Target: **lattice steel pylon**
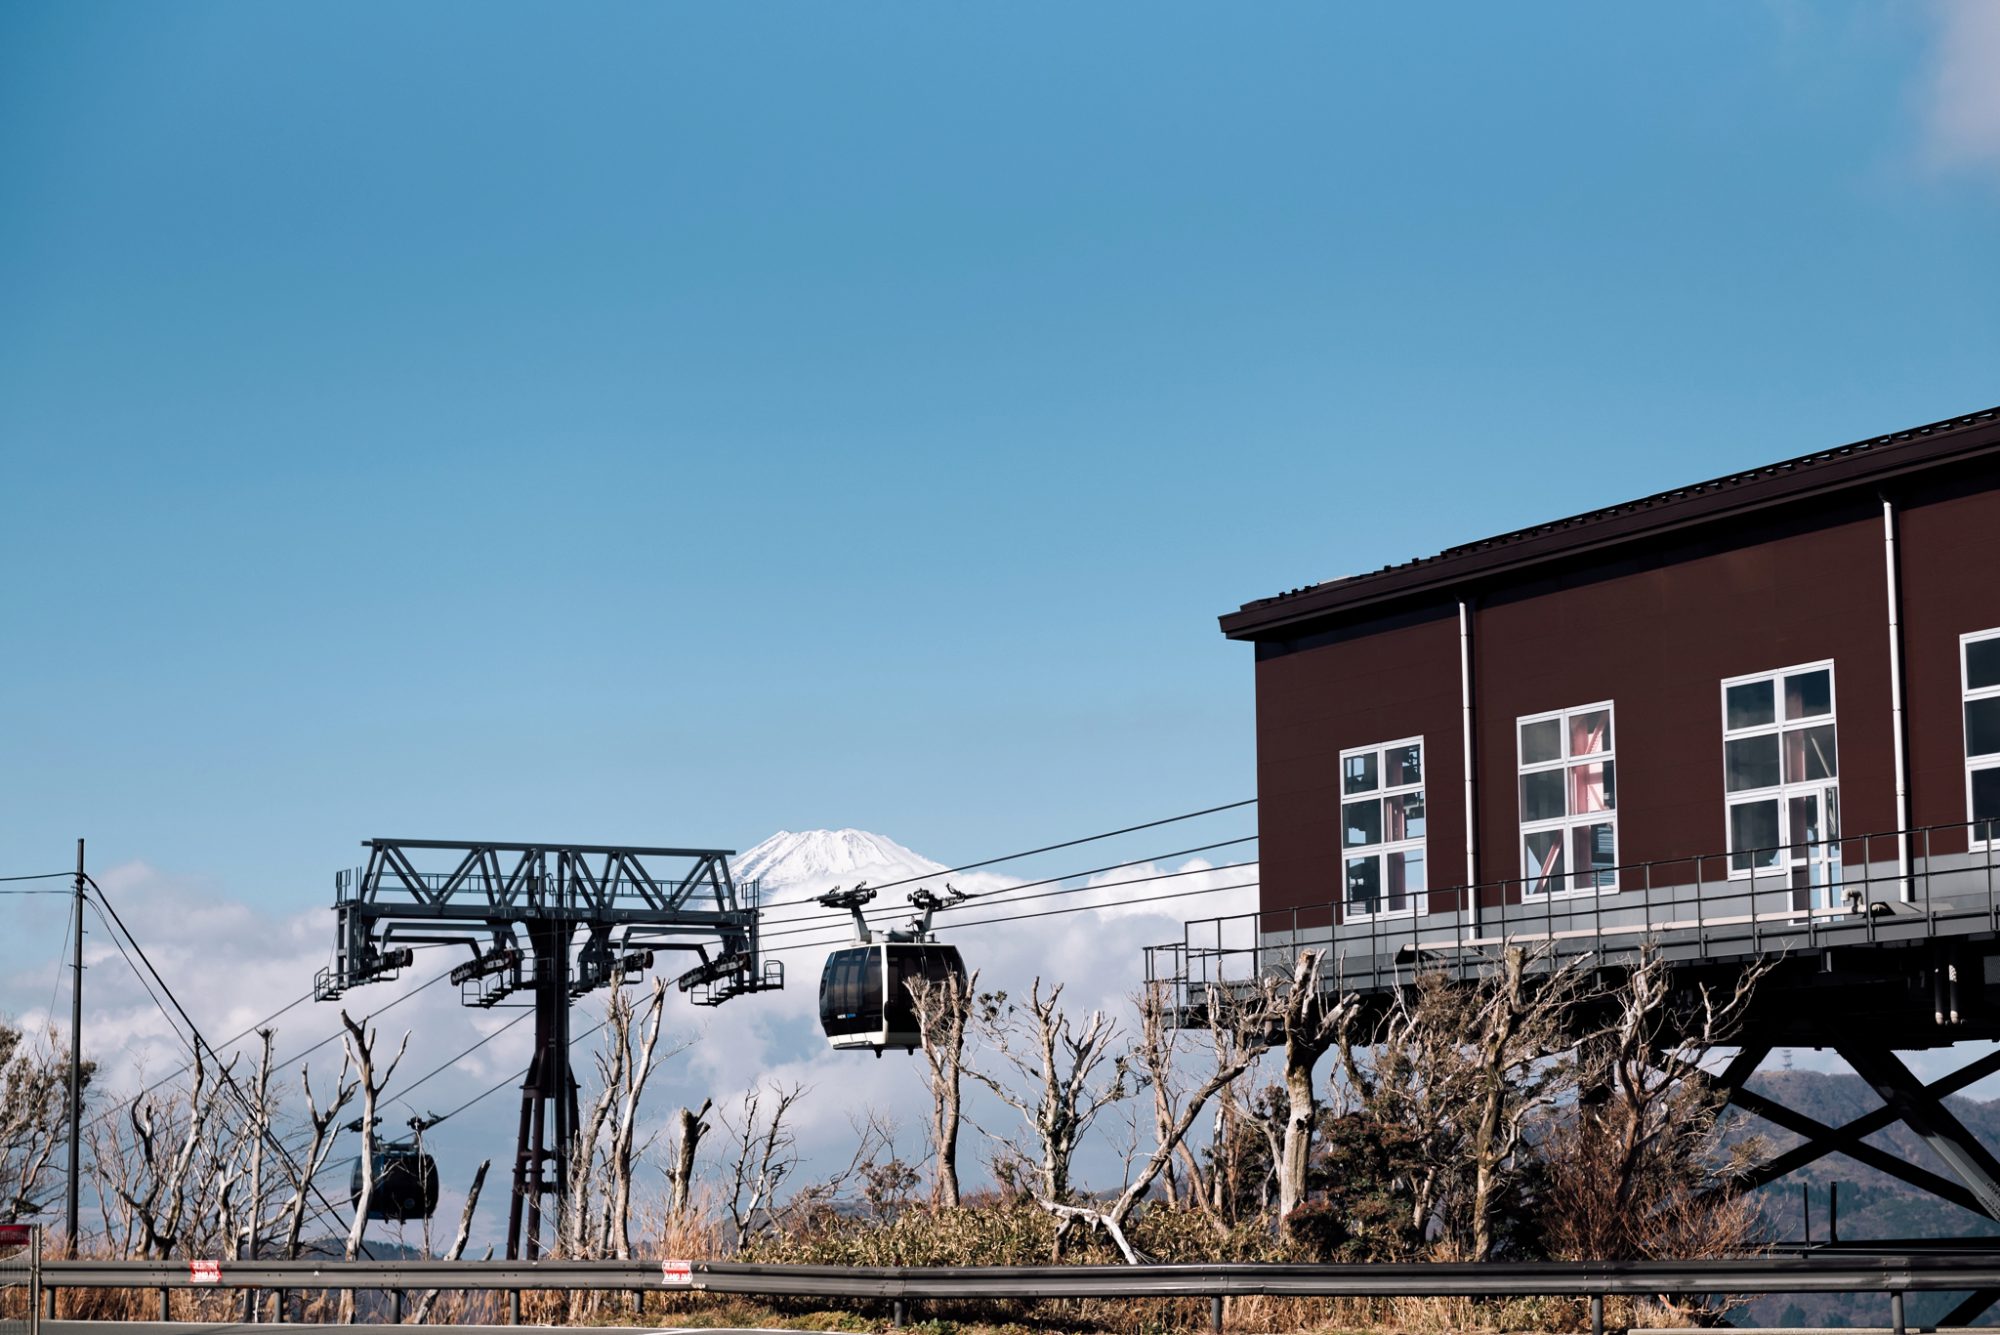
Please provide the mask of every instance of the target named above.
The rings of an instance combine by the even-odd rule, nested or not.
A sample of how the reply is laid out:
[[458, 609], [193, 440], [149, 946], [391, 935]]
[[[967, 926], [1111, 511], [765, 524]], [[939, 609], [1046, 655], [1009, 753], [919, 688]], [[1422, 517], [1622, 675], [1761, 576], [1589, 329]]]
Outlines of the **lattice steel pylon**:
[[465, 945], [472, 957], [451, 974], [465, 1006], [492, 1007], [518, 992], [531, 992], [535, 1015], [534, 1052], [524, 1080], [508, 1235], [508, 1259], [539, 1257], [544, 1196], [554, 1195], [560, 1220], [577, 1130], [577, 1088], [570, 1059], [570, 1003], [594, 989], [642, 975], [658, 950], [691, 951], [699, 960], [677, 980], [695, 1004], [714, 1005], [740, 994], [783, 987], [783, 964], [759, 960], [757, 884], [736, 883], [727, 865], [730, 850], [370, 838], [365, 866], [336, 873], [337, 938], [334, 963], [314, 980], [316, 997], [326, 1001], [356, 986], [393, 977], [413, 962], [416, 945]]

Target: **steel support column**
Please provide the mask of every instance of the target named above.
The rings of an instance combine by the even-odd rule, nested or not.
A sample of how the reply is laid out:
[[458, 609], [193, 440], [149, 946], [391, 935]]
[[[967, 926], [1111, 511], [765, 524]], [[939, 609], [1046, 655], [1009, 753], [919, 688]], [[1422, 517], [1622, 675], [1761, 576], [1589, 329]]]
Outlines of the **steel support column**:
[[530, 924], [529, 935], [533, 950], [535, 1026], [534, 1049], [523, 1085], [507, 1252], [509, 1260], [536, 1260], [542, 1253], [543, 1197], [553, 1195], [555, 1208], [550, 1230], [551, 1243], [558, 1237], [575, 1138], [577, 1088], [570, 1062], [570, 946], [575, 927], [561, 920], [541, 920]]

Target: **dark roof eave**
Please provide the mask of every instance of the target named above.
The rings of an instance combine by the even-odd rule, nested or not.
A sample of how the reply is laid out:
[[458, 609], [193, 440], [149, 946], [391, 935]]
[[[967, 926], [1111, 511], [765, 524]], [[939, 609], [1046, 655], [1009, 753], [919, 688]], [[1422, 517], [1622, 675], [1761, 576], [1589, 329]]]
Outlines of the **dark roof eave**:
[[1916, 471], [2000, 451], [2000, 408], [1845, 446], [1830, 459], [1823, 452], [1522, 531], [1523, 536], [1505, 535], [1437, 556], [1253, 602], [1218, 619], [1226, 637], [1246, 641], [1333, 615], [1383, 608], [1605, 548], [1719, 522], [1815, 497], [1877, 484]]

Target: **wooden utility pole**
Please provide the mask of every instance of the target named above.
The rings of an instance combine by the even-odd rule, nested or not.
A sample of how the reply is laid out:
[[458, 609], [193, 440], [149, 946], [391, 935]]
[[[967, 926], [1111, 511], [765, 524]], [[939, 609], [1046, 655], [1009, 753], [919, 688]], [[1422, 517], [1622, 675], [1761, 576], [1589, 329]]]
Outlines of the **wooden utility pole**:
[[83, 959], [85, 872], [85, 840], [78, 838], [73, 903], [73, 970], [68, 1097], [68, 1128], [66, 1202], [67, 1206], [66, 1255], [73, 1259], [77, 1255], [79, 1220], [81, 1075], [81, 1043]]

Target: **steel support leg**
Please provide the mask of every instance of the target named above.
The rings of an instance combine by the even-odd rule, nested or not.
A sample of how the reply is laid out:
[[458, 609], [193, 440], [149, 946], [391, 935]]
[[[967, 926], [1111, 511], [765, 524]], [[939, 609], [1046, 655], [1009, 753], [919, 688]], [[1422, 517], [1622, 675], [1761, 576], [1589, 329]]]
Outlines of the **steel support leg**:
[[[1777, 1180], [1830, 1154], [1850, 1152], [1850, 1147], [1861, 1142], [1864, 1138], [1895, 1123], [1900, 1118], [1894, 1107], [1886, 1105], [1829, 1131], [1825, 1137], [1809, 1137], [1805, 1143], [1778, 1156], [1749, 1174], [1742, 1181], [1743, 1190], [1751, 1190]], [[1925, 1086], [1926, 1092], [1940, 1099], [1958, 1092], [2000, 1070], [2000, 1048]]]
[[1978, 1212], [2000, 1220], [2000, 1162], [1891, 1050], [1876, 1047], [1842, 1046], [1835, 1049], [1873, 1088], [1907, 1125], [1916, 1131], [1962, 1182], [1976, 1200]]
[[1938, 1328], [1971, 1326], [1996, 1303], [2000, 1301], [2000, 1289], [1975, 1290], [1936, 1322]]
[[[1859, 1162], [1975, 1213], [1986, 1213], [1977, 1197], [1964, 1186], [1929, 1170], [1907, 1163], [1893, 1155], [1859, 1141], [1843, 1147], [1842, 1151]], [[1806, 1137], [1809, 1143], [1824, 1143], [1837, 1137], [1836, 1129], [1747, 1090], [1741, 1090], [1734, 1099], [1736, 1105], [1796, 1134]]]

